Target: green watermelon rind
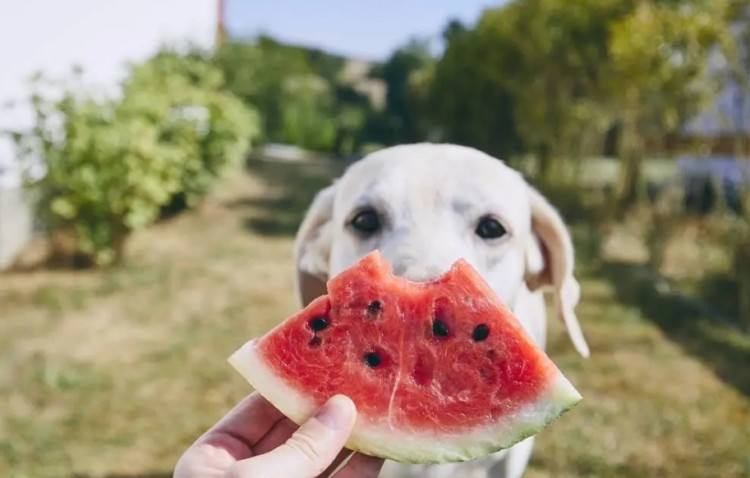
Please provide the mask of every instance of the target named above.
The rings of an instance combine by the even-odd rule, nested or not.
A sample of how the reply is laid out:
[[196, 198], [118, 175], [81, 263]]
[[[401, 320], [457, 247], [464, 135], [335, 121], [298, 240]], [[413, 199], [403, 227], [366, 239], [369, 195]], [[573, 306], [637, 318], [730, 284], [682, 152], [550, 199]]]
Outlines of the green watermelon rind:
[[[549, 384], [538, 400], [527, 404], [514, 416], [503, 419], [500, 423], [453, 435], [428, 433], [422, 435], [399, 430], [378, 424], [369, 423], [360, 416], [346, 446], [350, 450], [402, 463], [417, 464], [441, 464], [462, 462], [483, 458], [493, 453], [506, 449], [539, 432], [579, 403], [583, 399], [580, 394], [560, 371], [555, 370], [556, 377]], [[294, 389], [292, 385], [275, 375], [272, 369], [257, 352], [257, 338], [246, 343], [230, 356], [228, 361], [255, 390], [295, 423], [301, 424], [311, 417], [321, 405]]]

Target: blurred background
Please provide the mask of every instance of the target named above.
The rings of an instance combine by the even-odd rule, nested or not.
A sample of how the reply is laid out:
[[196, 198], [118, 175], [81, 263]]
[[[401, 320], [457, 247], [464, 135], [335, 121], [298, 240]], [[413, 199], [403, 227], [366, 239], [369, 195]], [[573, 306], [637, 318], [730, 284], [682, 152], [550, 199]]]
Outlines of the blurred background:
[[586, 398], [580, 407], [540, 434], [527, 477], [750, 477], [750, 13], [746, 0], [592, 0], [436, 1], [108, 0], [0, 0], [0, 477], [168, 477], [181, 451], [250, 389], [224, 360], [247, 338], [261, 334], [294, 311], [291, 252], [294, 234], [313, 195], [362, 155], [389, 145], [419, 141], [452, 142], [476, 147], [508, 162], [542, 190], [562, 212], [574, 235], [583, 299], [577, 311], [593, 352], [589, 361], [577, 357], [558, 322], [551, 322], [549, 353]]

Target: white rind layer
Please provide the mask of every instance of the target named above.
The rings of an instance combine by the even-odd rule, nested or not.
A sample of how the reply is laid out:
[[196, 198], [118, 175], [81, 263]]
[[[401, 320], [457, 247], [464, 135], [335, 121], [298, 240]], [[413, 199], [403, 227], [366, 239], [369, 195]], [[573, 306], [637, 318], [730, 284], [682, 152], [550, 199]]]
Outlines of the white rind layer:
[[[378, 424], [368, 423], [360, 417], [346, 446], [351, 450], [400, 462], [418, 464], [435, 464], [467, 461], [480, 458], [509, 447], [538, 432], [578, 403], [583, 397], [559, 371], [557, 376], [548, 389], [536, 402], [530, 403], [514, 415], [506, 417], [499, 423], [453, 435], [417, 434]], [[228, 361], [258, 392], [295, 423], [301, 424], [317, 411], [318, 405], [275, 375], [271, 369], [255, 350], [256, 340], [251, 340], [230, 356]]]

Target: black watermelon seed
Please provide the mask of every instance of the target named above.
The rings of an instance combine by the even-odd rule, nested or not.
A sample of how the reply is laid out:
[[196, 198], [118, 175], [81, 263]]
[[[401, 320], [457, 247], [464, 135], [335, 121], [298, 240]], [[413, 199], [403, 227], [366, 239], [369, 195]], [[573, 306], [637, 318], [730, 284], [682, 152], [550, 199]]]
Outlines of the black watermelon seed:
[[485, 324], [478, 324], [474, 329], [472, 335], [472, 339], [477, 342], [485, 340], [489, 335], [490, 331], [489, 327]]
[[311, 347], [317, 347], [321, 345], [322, 341], [322, 340], [319, 336], [315, 335], [309, 342], [308, 345]]
[[435, 319], [432, 326], [432, 331], [435, 336], [443, 337], [447, 337], [449, 335], [449, 331], [445, 323], [439, 319]]
[[309, 321], [309, 325], [312, 330], [316, 332], [321, 331], [325, 329], [329, 326], [328, 320], [324, 317], [315, 317]]
[[378, 353], [374, 352], [370, 352], [370, 353], [365, 354], [364, 359], [368, 366], [372, 367], [372, 368], [376, 367], [381, 364], [381, 357]]
[[371, 316], [378, 314], [382, 309], [382, 305], [380, 301], [379, 300], [375, 300], [368, 305], [367, 310], [367, 314]]

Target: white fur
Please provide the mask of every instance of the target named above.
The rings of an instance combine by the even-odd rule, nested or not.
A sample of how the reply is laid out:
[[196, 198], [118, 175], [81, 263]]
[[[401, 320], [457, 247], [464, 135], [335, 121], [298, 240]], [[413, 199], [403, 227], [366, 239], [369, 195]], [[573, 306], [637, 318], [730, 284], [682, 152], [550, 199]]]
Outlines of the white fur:
[[[387, 148], [367, 156], [350, 167], [340, 179], [317, 195], [298, 231], [295, 243], [295, 259], [297, 271], [297, 290], [302, 306], [325, 292], [325, 281], [353, 264], [372, 250], [379, 249], [396, 273], [412, 280], [425, 280], [442, 274], [460, 257], [474, 266], [500, 297], [513, 309], [529, 335], [543, 348], [546, 341], [546, 314], [542, 292], [547, 288], [555, 293], [557, 309], [577, 350], [587, 358], [589, 351], [574, 312], [579, 296], [579, 286], [573, 274], [573, 249], [569, 234], [560, 216], [542, 195], [528, 185], [521, 175], [499, 160], [471, 148], [454, 145], [424, 143]], [[483, 460], [454, 465], [420, 466], [386, 463], [382, 477], [420, 477], [521, 478], [533, 448], [533, 437]], [[349, 222], [356, 209], [365, 205], [375, 206], [383, 216], [383, 229], [371, 238], [364, 239], [351, 230]], [[479, 218], [487, 214], [497, 217], [509, 233], [503, 239], [486, 241], [474, 233]]]

